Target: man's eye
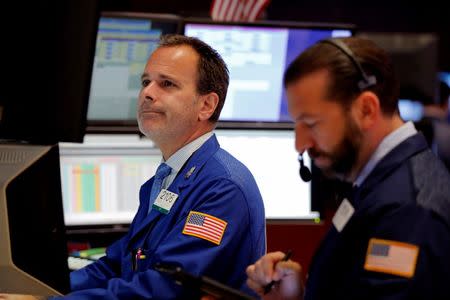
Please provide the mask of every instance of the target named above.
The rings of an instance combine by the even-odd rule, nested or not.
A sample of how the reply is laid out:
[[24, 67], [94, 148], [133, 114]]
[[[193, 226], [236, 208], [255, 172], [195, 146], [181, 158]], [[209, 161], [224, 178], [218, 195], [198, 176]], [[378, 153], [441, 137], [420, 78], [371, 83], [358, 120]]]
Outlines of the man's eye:
[[142, 80], [141, 84], [144, 88], [145, 87], [149, 85], [151, 81], [148, 79], [143, 79], [145, 80]]
[[161, 86], [164, 87], [171, 87], [175, 86], [174, 83], [170, 82], [172, 81], [165, 80], [161, 82]]
[[307, 128], [311, 128], [316, 127], [314, 126], [318, 123], [316, 122], [306, 122], [304, 123]]

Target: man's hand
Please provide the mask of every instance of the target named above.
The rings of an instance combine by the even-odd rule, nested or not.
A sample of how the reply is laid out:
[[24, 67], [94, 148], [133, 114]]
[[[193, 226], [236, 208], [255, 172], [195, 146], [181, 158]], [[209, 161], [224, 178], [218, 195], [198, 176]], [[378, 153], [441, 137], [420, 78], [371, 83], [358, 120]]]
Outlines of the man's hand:
[[[248, 277], [247, 281], [247, 285], [265, 299], [302, 299], [303, 291], [303, 287], [301, 279], [301, 266], [297, 263], [291, 260], [283, 261], [282, 260], [285, 255], [281, 252], [273, 252], [267, 254], [261, 258], [254, 264], [249, 266], [246, 271]], [[277, 282], [269, 292], [264, 296], [264, 287], [269, 284], [272, 280]]]

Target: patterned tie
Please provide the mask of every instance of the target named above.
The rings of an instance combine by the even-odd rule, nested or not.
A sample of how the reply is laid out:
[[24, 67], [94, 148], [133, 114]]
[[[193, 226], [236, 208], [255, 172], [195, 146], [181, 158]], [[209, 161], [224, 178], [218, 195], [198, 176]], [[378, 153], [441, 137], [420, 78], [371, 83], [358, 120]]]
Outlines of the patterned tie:
[[171, 171], [171, 167], [164, 163], [163, 163], [159, 165], [159, 166], [154, 177], [154, 181], [152, 187], [150, 197], [149, 208], [148, 213], [150, 213], [152, 206], [160, 191], [161, 191], [163, 182], [165, 178], [169, 175]]

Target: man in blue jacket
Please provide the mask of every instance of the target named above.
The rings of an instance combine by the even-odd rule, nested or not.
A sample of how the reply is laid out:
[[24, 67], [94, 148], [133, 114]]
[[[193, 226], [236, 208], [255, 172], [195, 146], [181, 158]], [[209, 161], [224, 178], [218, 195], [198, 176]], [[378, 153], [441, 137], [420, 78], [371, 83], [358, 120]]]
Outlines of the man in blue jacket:
[[[406, 123], [400, 118], [398, 108], [398, 86], [390, 60], [384, 51], [369, 40], [352, 37], [321, 41], [303, 52], [286, 70], [284, 81], [287, 90], [289, 111], [296, 124], [296, 147], [299, 152], [308, 151], [314, 162], [325, 174], [345, 180], [353, 184], [353, 190], [345, 197], [332, 220], [332, 226], [313, 258], [304, 287], [302, 282], [301, 266], [292, 260], [283, 260], [284, 254], [280, 252], [269, 253], [247, 268], [249, 286], [267, 299], [449, 299], [450, 292], [450, 177], [444, 166], [429, 149], [423, 135], [418, 133], [411, 122]], [[265, 288], [272, 280], [277, 282], [272, 289]]]
[[245, 166], [220, 147], [213, 131], [224, 103], [229, 81], [227, 66], [216, 51], [199, 39], [177, 35], [162, 37], [159, 47], [150, 56], [141, 79], [142, 84], [138, 104], [138, 121], [140, 130], [160, 148], [167, 174], [161, 178], [162, 188], [158, 187], [153, 177], [143, 185], [140, 191], [140, 206], [127, 234], [107, 248], [106, 255], [98, 261], [71, 274], [71, 285], [73, 292], [65, 297], [83, 299], [96, 298], [119, 299], [190, 299], [196, 292], [176, 284], [172, 278], [154, 269], [155, 265], [162, 263], [181, 267], [192, 274], [207, 276], [238, 289], [245, 289], [245, 268], [265, 253], [265, 218], [263, 202], [254, 178]]

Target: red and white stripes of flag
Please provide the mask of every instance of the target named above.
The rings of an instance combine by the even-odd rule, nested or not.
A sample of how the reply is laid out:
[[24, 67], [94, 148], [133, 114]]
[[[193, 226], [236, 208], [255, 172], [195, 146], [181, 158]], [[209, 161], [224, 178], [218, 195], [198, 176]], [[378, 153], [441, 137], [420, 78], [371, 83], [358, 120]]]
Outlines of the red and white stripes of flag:
[[213, 0], [211, 7], [210, 14], [212, 19], [218, 21], [240, 21], [251, 22], [255, 21], [271, 0]]

